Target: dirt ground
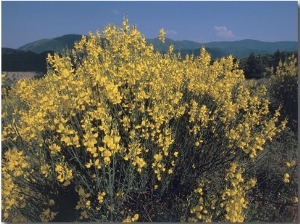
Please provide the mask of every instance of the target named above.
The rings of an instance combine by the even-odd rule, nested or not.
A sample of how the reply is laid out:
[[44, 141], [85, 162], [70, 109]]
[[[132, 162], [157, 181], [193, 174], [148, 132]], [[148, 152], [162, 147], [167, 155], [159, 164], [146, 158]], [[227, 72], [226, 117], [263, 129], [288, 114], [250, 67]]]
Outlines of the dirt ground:
[[32, 71], [26, 72], [16, 72], [6, 71], [2, 71], [1, 74], [6, 74], [7, 79], [12, 80], [10, 81], [14, 82], [22, 78], [31, 78], [37, 75], [41, 75], [43, 73], [39, 72]]

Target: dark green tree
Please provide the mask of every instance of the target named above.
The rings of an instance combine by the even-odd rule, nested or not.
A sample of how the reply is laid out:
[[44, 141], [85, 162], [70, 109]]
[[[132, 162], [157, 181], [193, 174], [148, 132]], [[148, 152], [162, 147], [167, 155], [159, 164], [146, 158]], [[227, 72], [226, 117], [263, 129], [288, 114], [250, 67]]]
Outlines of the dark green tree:
[[245, 75], [245, 78], [249, 79], [254, 78], [261, 78], [261, 74], [263, 73], [264, 69], [260, 56], [257, 56], [252, 52], [246, 60], [245, 63], [244, 71]]

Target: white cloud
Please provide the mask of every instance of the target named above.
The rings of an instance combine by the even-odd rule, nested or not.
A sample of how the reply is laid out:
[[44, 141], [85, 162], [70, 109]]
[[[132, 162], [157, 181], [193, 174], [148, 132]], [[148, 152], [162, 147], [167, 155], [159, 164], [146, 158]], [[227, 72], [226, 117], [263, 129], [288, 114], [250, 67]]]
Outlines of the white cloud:
[[172, 35], [170, 36], [177, 35], [177, 32], [174, 30], [167, 30], [165, 31], [167, 35]]
[[235, 36], [231, 30], [230, 30], [225, 26], [214, 26], [214, 31], [215, 29], [216, 34], [218, 37], [229, 38], [235, 38]]

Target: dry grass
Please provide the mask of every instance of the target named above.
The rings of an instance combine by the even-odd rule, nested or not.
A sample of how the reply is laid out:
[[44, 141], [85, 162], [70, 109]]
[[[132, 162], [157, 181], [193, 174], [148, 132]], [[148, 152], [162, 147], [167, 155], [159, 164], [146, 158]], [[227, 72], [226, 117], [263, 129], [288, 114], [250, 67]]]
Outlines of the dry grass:
[[6, 71], [2, 71], [2, 74], [6, 74], [8, 79], [9, 79], [14, 82], [15, 81], [16, 81], [22, 78], [31, 78], [37, 75], [39, 75], [42, 73], [40, 72], [30, 71], [26, 72], [22, 71], [17, 71], [13, 72], [9, 71], [8, 72]]

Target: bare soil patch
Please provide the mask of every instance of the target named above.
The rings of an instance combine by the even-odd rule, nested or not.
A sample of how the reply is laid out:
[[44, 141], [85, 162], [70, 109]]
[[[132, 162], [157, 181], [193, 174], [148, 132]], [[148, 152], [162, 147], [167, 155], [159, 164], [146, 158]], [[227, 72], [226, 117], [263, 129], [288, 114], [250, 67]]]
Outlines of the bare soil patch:
[[2, 71], [1, 75], [2, 74], [6, 74], [7, 79], [8, 79], [13, 82], [15, 82], [20, 79], [25, 78], [31, 78], [38, 75], [42, 75], [42, 72], [30, 71], [25, 71], [27, 72], [21, 71]]

